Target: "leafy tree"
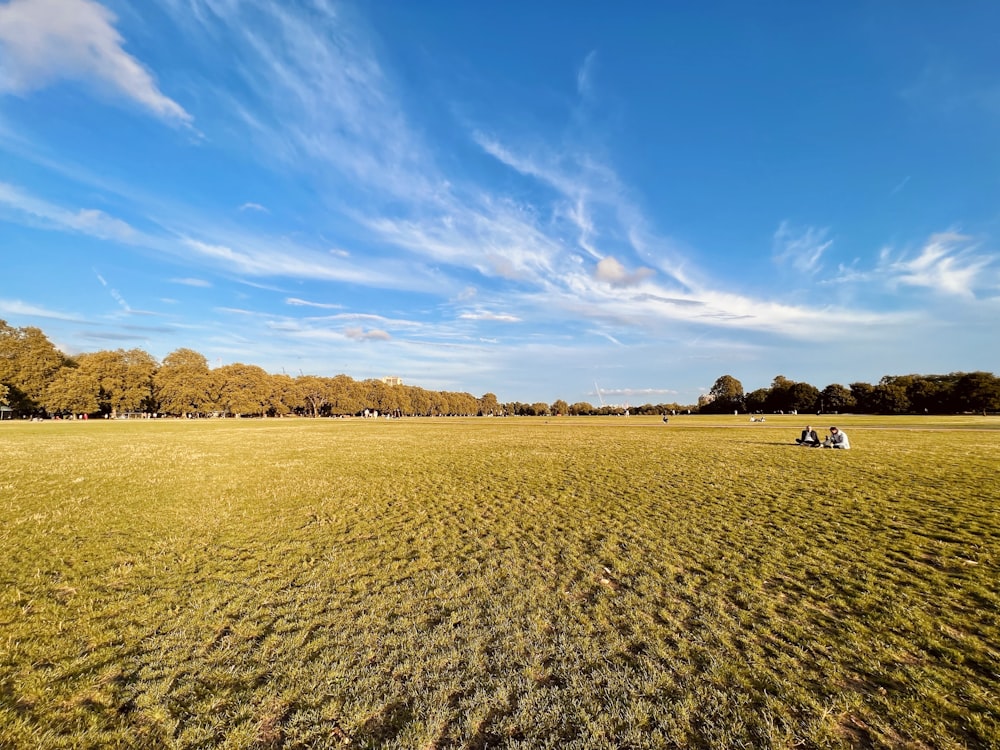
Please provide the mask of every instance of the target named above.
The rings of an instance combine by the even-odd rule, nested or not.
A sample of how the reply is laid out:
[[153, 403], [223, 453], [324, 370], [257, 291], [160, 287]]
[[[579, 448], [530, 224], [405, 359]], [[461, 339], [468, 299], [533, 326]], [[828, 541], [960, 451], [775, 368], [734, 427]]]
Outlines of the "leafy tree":
[[377, 381], [376, 392], [378, 397], [375, 403], [376, 407], [383, 414], [391, 414], [395, 413], [399, 410], [401, 402], [399, 396], [400, 387], [387, 384], [379, 380]]
[[42, 408], [47, 388], [59, 370], [68, 363], [67, 358], [54, 346], [40, 329], [33, 327], [15, 328], [0, 319], [0, 385], [6, 386], [8, 403], [15, 411], [32, 411]]
[[185, 348], [181, 348], [167, 355], [162, 364], [153, 377], [153, 392], [160, 411], [169, 414], [179, 415], [192, 413], [197, 414], [206, 412], [212, 407], [211, 396], [212, 375], [205, 357], [198, 352]]
[[802, 382], [796, 382], [788, 390], [788, 396], [790, 409], [799, 412], [811, 412], [816, 410], [820, 394], [819, 390], [810, 384]]
[[345, 415], [356, 414], [362, 411], [365, 407], [359, 385], [351, 378], [344, 374], [339, 374], [331, 380], [329, 402], [331, 413], [338, 415]]
[[550, 410], [553, 415], [567, 415], [569, 412], [569, 406], [567, 402], [561, 399], [559, 399], [552, 403]]
[[217, 387], [218, 405], [222, 411], [236, 415], [266, 415], [272, 400], [272, 386], [269, 375], [259, 366], [235, 363], [212, 370], [212, 375]]
[[478, 413], [479, 403], [477, 399], [467, 392], [444, 392], [443, 395], [447, 405], [445, 414], [455, 416], [473, 416]]
[[97, 396], [100, 410], [115, 417], [124, 412], [154, 410], [153, 387], [153, 377], [157, 367], [156, 359], [141, 349], [117, 350], [78, 355], [77, 360], [80, 369], [96, 378], [99, 388]]
[[747, 411], [752, 413], [762, 411], [765, 409], [770, 390], [766, 388], [761, 388], [753, 391], [745, 396], [744, 404]]
[[570, 408], [569, 413], [572, 415], [589, 415], [593, 413], [594, 409], [593, 405], [587, 402], [575, 402]]
[[907, 394], [913, 411], [918, 413], [941, 412], [955, 411], [955, 409], [948, 408], [953, 386], [954, 379], [940, 376], [912, 376], [907, 389]]
[[328, 379], [315, 376], [304, 376], [297, 377], [295, 383], [300, 397], [311, 413], [311, 417], [319, 417], [321, 409], [325, 407], [329, 402], [332, 390], [331, 384]]
[[425, 389], [414, 386], [404, 386], [408, 395], [410, 406], [410, 414], [421, 416], [430, 415], [431, 405], [430, 395]]
[[490, 415], [497, 415], [500, 411], [500, 407], [496, 395], [491, 392], [489, 392], [482, 395], [479, 400], [479, 413], [485, 416]]
[[791, 389], [796, 383], [782, 375], [778, 375], [773, 379], [766, 402], [766, 410], [774, 412], [783, 412], [790, 411], [794, 409]]
[[411, 389], [401, 385], [399, 386], [393, 386], [397, 403], [398, 414], [403, 415], [413, 415], [413, 405], [411, 397]]
[[732, 410], [738, 410], [744, 408], [744, 393], [742, 383], [731, 375], [723, 375], [716, 380], [708, 394], [711, 399], [710, 403], [706, 404], [706, 411], [717, 413], [722, 413]]
[[855, 407], [858, 412], [868, 414], [877, 412], [878, 406], [875, 387], [870, 384], [862, 382], [850, 383], [850, 392], [855, 401]]
[[275, 416], [282, 416], [297, 411], [301, 413], [304, 409], [304, 403], [300, 389], [294, 379], [286, 374], [268, 375], [271, 386], [271, 398], [269, 408], [266, 413]]
[[91, 414], [99, 410], [98, 396], [101, 387], [97, 377], [93, 372], [77, 367], [63, 367], [47, 388], [44, 404], [47, 411], [53, 413]]
[[874, 393], [875, 411], [884, 414], [904, 414], [910, 412], [911, 406], [907, 393], [906, 380], [887, 376], [882, 378]]
[[978, 371], [961, 375], [955, 385], [955, 392], [956, 400], [962, 405], [963, 409], [985, 413], [989, 411], [995, 411], [1000, 410], [1000, 379], [987, 372]]
[[820, 395], [820, 411], [827, 412], [837, 412], [837, 413], [850, 411], [855, 408], [855, 400], [850, 390], [842, 385], [838, 384], [830, 384], [823, 389]]

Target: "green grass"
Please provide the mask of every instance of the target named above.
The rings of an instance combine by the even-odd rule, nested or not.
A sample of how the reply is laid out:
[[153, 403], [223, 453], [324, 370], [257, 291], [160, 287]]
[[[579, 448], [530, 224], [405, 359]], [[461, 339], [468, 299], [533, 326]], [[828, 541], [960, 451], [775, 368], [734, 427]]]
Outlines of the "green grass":
[[763, 426], [739, 416], [658, 419], [262, 420], [2, 424], [0, 443], [0, 748], [439, 748], [1000, 747], [1000, 419], [836, 417], [852, 440], [850, 452], [802, 449], [790, 444], [808, 417], [770, 417]]

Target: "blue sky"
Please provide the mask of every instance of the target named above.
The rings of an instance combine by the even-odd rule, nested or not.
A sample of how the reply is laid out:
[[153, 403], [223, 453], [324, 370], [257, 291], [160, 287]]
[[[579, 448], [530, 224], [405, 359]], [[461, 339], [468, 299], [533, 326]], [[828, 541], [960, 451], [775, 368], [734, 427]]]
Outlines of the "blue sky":
[[693, 402], [722, 374], [733, 374], [749, 392], [780, 375], [814, 384], [877, 382], [882, 375], [1000, 369], [1000, 55], [995, 37], [1000, 11], [996, 3], [851, 2], [832, 7], [798, 3], [397, 2], [238, 0], [0, 0], [0, 316], [13, 326], [39, 326], [67, 353], [139, 347], [159, 358], [182, 346], [202, 352], [213, 366], [244, 361], [277, 373], [396, 377], [428, 389], [496, 393], [501, 400], [630, 403]]

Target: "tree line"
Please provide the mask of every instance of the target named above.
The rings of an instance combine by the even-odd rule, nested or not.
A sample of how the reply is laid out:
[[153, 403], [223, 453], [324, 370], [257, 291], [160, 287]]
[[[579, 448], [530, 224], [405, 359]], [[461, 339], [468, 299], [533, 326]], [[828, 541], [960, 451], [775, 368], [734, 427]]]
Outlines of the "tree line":
[[390, 386], [378, 379], [356, 380], [343, 374], [332, 377], [305, 375], [270, 374], [256, 365], [237, 363], [210, 369], [204, 355], [185, 347], [168, 354], [161, 363], [142, 349], [101, 351], [68, 357], [57, 349], [38, 327], [15, 328], [0, 319], [0, 402], [18, 416], [96, 415], [112, 417], [155, 414], [177, 416], [335, 416], [374, 413], [399, 416], [487, 415], [504, 413], [494, 394], [488, 393], [478, 398], [465, 392], [432, 391], [408, 385]]
[[775, 377], [770, 387], [745, 393], [739, 380], [730, 375], [722, 375], [699, 404], [699, 411], [707, 413], [726, 413], [732, 411], [743, 411], [753, 413], [813, 413], [920, 414], [950, 414], [966, 412], [1000, 412], [1000, 379], [989, 372], [976, 371], [967, 373], [958, 372], [941, 375], [886, 375], [876, 385], [860, 382], [828, 385], [821, 390], [808, 383], [793, 381], [781, 375]]
[[984, 372], [926, 375], [886, 376], [876, 385], [861, 383], [827, 385], [824, 390], [777, 375], [770, 387], [744, 393], [742, 383], [730, 375], [721, 376], [698, 405], [648, 404], [628, 407], [565, 402], [500, 403], [493, 392], [477, 397], [465, 392], [433, 391], [410, 385], [389, 385], [378, 379], [356, 380], [344, 374], [333, 376], [270, 374], [256, 365], [237, 363], [211, 369], [204, 355], [185, 347], [168, 354], [161, 363], [142, 349], [104, 351], [68, 356], [58, 350], [38, 327], [12, 327], [0, 319], [0, 406], [16, 416], [92, 415], [113, 417], [136, 414], [183, 416], [343, 416], [377, 412], [389, 416], [544, 416], [658, 414], [684, 412], [723, 413], [731, 411], [772, 412], [946, 413], [1000, 410], [1000, 379]]

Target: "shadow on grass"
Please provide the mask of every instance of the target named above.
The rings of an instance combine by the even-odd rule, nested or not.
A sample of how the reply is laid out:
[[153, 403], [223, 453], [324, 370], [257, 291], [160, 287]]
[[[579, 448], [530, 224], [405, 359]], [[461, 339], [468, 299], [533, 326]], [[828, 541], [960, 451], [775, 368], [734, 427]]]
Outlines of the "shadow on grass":
[[413, 720], [413, 707], [410, 702], [402, 701], [393, 701], [380, 708], [376, 713], [365, 720], [357, 732], [356, 739], [369, 744], [365, 746], [379, 746], [395, 738]]

